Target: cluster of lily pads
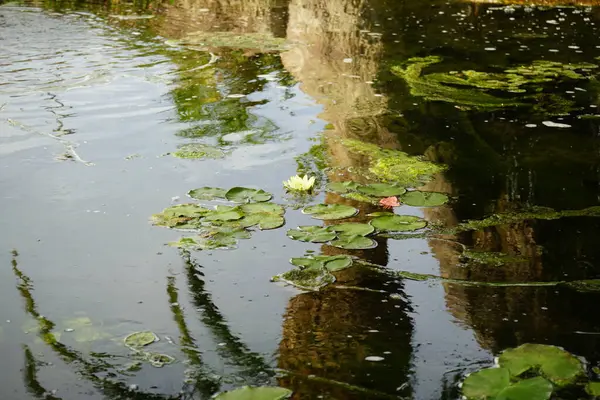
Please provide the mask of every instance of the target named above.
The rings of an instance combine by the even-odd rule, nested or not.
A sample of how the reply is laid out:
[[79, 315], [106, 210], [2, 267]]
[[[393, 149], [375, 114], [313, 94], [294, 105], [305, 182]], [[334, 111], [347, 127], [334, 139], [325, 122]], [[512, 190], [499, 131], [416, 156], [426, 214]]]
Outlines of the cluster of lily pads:
[[[169, 355], [145, 351], [144, 348], [159, 340], [157, 335], [150, 331], [139, 331], [131, 334], [125, 337], [124, 340], [125, 345], [134, 352], [136, 356], [139, 360], [148, 362], [153, 366], [159, 368], [172, 363], [176, 360]], [[130, 371], [141, 367], [141, 362], [137, 362], [128, 367]]]
[[249, 239], [251, 235], [250, 227], [257, 227], [261, 230], [275, 229], [282, 226], [285, 222], [284, 218], [285, 210], [281, 205], [270, 202], [272, 195], [262, 190], [242, 187], [235, 187], [228, 190], [211, 187], [204, 187], [192, 190], [188, 194], [191, 198], [199, 200], [228, 200], [233, 205], [217, 205], [211, 209], [196, 203], [189, 203], [172, 206], [151, 217], [155, 225], [196, 232], [196, 236], [184, 237], [176, 242], [168, 243], [175, 247], [197, 250], [205, 250], [235, 247], [239, 239]]
[[462, 395], [468, 400], [482, 399], [497, 400], [549, 400], [554, 393], [562, 391], [580, 391], [578, 399], [583, 397], [585, 392], [591, 396], [596, 398], [600, 396], [600, 382], [591, 381], [587, 375], [585, 367], [581, 360], [563, 349], [555, 346], [538, 344], [524, 344], [518, 347], [506, 350], [499, 355], [496, 367], [483, 369], [467, 376], [462, 385]]
[[373, 183], [365, 185], [361, 185], [352, 181], [347, 181], [343, 182], [335, 182], [327, 184], [327, 190], [340, 194], [344, 197], [354, 200], [361, 201], [373, 204], [378, 204], [382, 198], [393, 196], [398, 196], [398, 200], [403, 204], [416, 207], [429, 207], [440, 206], [444, 204], [449, 200], [448, 196], [442, 193], [416, 190], [409, 191], [405, 188], [396, 184], [380, 183]]
[[537, 60], [528, 65], [521, 65], [498, 72], [484, 72], [470, 70], [423, 74], [423, 69], [431, 65], [441, 62], [443, 58], [436, 56], [410, 58], [405, 65], [392, 67], [392, 72], [406, 81], [413, 96], [423, 97], [430, 101], [441, 101], [456, 104], [463, 107], [471, 107], [479, 109], [497, 109], [507, 107], [525, 105], [514, 97], [506, 98], [487, 93], [491, 90], [502, 91], [509, 93], [525, 93], [530, 87], [535, 92], [539, 92], [543, 89], [538, 85], [545, 83], [563, 79], [579, 80], [589, 78], [590, 72], [599, 66], [588, 63], [568, 64], [544, 60]]

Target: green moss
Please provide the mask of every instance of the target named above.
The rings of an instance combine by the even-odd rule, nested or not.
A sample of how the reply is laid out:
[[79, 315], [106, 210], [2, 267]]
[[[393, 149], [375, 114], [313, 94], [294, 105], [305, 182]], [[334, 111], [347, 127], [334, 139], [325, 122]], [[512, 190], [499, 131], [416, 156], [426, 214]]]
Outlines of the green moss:
[[328, 168], [327, 146], [325, 144], [321, 135], [318, 139], [319, 143], [312, 145], [308, 151], [296, 157], [295, 158], [297, 165], [297, 174], [300, 176], [311, 176], [316, 178], [315, 184], [314, 188], [319, 188], [326, 181], [326, 177], [325, 173]]
[[520, 263], [527, 262], [527, 258], [521, 256], [511, 255], [500, 252], [471, 251], [465, 251], [460, 255], [465, 261], [469, 263], [474, 262], [472, 263], [482, 264], [490, 266], [495, 266], [499, 267], [508, 263]]
[[[430, 57], [409, 59], [404, 67], [398, 66], [392, 67], [392, 72], [406, 80], [413, 96], [423, 97], [431, 101], [442, 101], [480, 109], [492, 109], [513, 106], [522, 105], [514, 99], [507, 99], [498, 97], [485, 93], [486, 90], [495, 90], [513, 93], [525, 93], [527, 87], [534, 85], [535, 91], [541, 91], [539, 84], [550, 82], [560, 79], [583, 79], [589, 76], [588, 72], [599, 67], [591, 63], [568, 64], [544, 60], [538, 60], [526, 65], [522, 65], [499, 72], [483, 72], [471, 70], [455, 71], [440, 73], [423, 74], [424, 68], [442, 61], [441, 57], [431, 56]], [[553, 101], [559, 100], [558, 110], [554, 114], [561, 114], [570, 110], [573, 106], [557, 95], [549, 99]]]
[[191, 143], [180, 146], [177, 151], [173, 153], [173, 156], [180, 158], [187, 159], [216, 159], [223, 158], [226, 154], [224, 151], [217, 147], [211, 146], [205, 144], [197, 143]]
[[368, 170], [362, 171], [368, 178], [379, 181], [396, 183], [401, 186], [412, 187], [418, 186], [432, 178], [432, 176], [443, 171], [446, 167], [425, 160], [421, 157], [411, 156], [401, 151], [387, 149], [383, 149], [376, 145], [356, 140], [348, 139], [343, 139], [342, 144], [351, 152], [366, 156], [370, 162]]
[[427, 75], [422, 75], [422, 71], [426, 67], [443, 61], [440, 57], [432, 56], [422, 58], [411, 58], [405, 67], [395, 66], [391, 69], [393, 73], [405, 79], [409, 86], [411, 95], [418, 97], [423, 97], [429, 101], [440, 101], [458, 104], [479, 109], [496, 109], [500, 108], [520, 105], [520, 103], [510, 99], [503, 99], [485, 93], [479, 90], [468, 89], [451, 87], [439, 82], [434, 79], [430, 80]]
[[600, 217], [600, 206], [594, 206], [579, 210], [571, 210], [557, 211], [550, 208], [540, 207], [536, 207], [526, 211], [520, 212], [497, 214], [492, 215], [486, 218], [479, 220], [470, 220], [459, 225], [450, 231], [454, 233], [467, 231], [478, 230], [494, 226], [512, 224], [528, 220], [538, 219], [541, 220], [553, 220], [565, 217]]

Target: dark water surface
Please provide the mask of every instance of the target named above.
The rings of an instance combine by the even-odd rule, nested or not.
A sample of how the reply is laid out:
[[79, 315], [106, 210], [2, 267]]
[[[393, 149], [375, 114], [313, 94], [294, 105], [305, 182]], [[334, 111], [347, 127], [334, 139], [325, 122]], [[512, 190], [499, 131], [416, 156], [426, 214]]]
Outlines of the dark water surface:
[[[423, 188], [450, 194], [452, 202], [439, 208], [400, 207], [395, 212], [421, 216], [432, 224], [451, 228], [462, 221], [539, 207], [574, 211], [598, 205], [600, 197], [600, 70], [591, 69], [584, 78], [551, 81], [527, 98], [527, 105], [488, 110], [424, 97], [390, 69], [414, 57], [438, 56], [442, 60], [427, 71], [497, 71], [539, 60], [600, 64], [600, 7], [530, 7], [415, 0], [175, 0], [171, 2], [71, 2], [0, 3], [0, 399], [100, 399], [207, 398], [219, 391], [245, 385], [278, 385], [292, 389], [296, 399], [459, 399], [458, 383], [466, 373], [490, 365], [499, 351], [528, 342], [558, 345], [586, 359], [590, 368], [600, 365], [599, 293], [567, 286], [492, 286], [400, 279], [393, 274], [352, 268], [337, 276], [338, 283], [372, 290], [331, 289], [305, 293], [269, 280], [290, 268], [288, 260], [309, 250], [326, 255], [348, 253], [392, 269], [469, 281], [515, 283], [600, 279], [600, 218], [583, 216], [545, 220], [526, 218], [462, 233], [400, 240], [380, 239], [374, 250], [352, 251], [288, 240], [284, 230], [316, 222], [294, 209], [280, 182], [299, 172], [320, 176], [322, 182], [347, 180], [366, 162], [339, 145], [338, 138], [351, 138], [421, 156], [449, 167]], [[148, 218], [169, 205], [184, 202], [188, 190], [204, 186], [251, 186], [275, 193], [275, 201], [289, 205], [285, 228], [256, 232], [235, 250], [182, 253], [164, 244], [177, 239], [181, 233], [151, 226]], [[180, 41], [196, 31], [254, 33], [291, 42], [286, 51], [264, 51], [258, 46], [189, 46]], [[126, 334], [149, 329], [160, 337], [152, 350], [175, 357], [176, 362], [158, 369], [144, 362], [140, 371], [124, 370], [135, 358], [122, 342]], [[182, 145], [197, 142], [224, 147], [230, 152], [223, 159], [180, 159], [169, 155]], [[356, 221], [381, 208], [321, 191], [313, 201], [350, 204], [362, 210]], [[513, 258], [466, 261], [464, 251], [496, 252]]]

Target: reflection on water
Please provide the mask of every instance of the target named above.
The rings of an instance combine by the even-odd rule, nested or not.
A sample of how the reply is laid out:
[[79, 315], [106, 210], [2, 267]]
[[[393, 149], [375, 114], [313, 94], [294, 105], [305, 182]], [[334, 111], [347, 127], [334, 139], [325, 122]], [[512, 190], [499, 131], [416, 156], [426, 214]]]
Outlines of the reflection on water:
[[[166, 319], [179, 361], [163, 377], [144, 370], [139, 379], [150, 384], [136, 392], [136, 398], [207, 398], [219, 390], [244, 385], [278, 384], [294, 390], [294, 398], [456, 398], [459, 376], [490, 360], [488, 355], [525, 342], [557, 344], [598, 364], [600, 329], [592, 308], [599, 295], [565, 286], [472, 286], [450, 281], [437, 283], [403, 280], [389, 271], [399, 270], [463, 281], [517, 283], [599, 279], [597, 235], [600, 220], [585, 216], [548, 220], [528, 219], [470, 230], [451, 230], [466, 220], [519, 212], [536, 206], [576, 210], [596, 205], [600, 197], [598, 79], [556, 80], [532, 90], [529, 106], [486, 111], [415, 95], [410, 83], [389, 71], [412, 57], [437, 56], [441, 59], [429, 72], [496, 71], [545, 59], [564, 63], [599, 63], [598, 8], [496, 6], [461, 2], [302, 0], [128, 2], [37, 2], [34, 7], [0, 7], [0, 26], [6, 50], [0, 57], [0, 71], [12, 79], [0, 84], [1, 154], [12, 155], [56, 143], [61, 158], [87, 162], [87, 150], [98, 168], [108, 159], [87, 142], [111, 141], [104, 152], [119, 151], [122, 135], [162, 129], [163, 136], [143, 146], [169, 170], [183, 171], [153, 183], [157, 188], [177, 180], [185, 184], [168, 190], [190, 190], [189, 183], [207, 186], [197, 175], [210, 176], [211, 182], [274, 186], [297, 170], [320, 176], [321, 182], [368, 181], [358, 172], [369, 164], [366, 157], [349, 151], [340, 139], [354, 139], [424, 157], [450, 167], [420, 189], [450, 194], [452, 202], [442, 207], [418, 209], [402, 205], [397, 212], [422, 216], [433, 226], [447, 229], [440, 234], [401, 240], [377, 237], [377, 248], [351, 252], [327, 245], [309, 248], [324, 255], [348, 254], [389, 269], [385, 272], [356, 266], [336, 273], [337, 285], [317, 292], [291, 293], [277, 331], [268, 333], [269, 345], [254, 351], [261, 332], [236, 324], [234, 309], [246, 303], [233, 287], [216, 297], [211, 279], [227, 267], [244, 277], [244, 286], [254, 286], [259, 272], [236, 268], [257, 257], [256, 249], [240, 248], [240, 259], [183, 252], [180, 272], [168, 271], [166, 295], [153, 293], [169, 306]], [[33, 296], [31, 281], [18, 266], [15, 257], [12, 264], [26, 313], [38, 323], [37, 333], [48, 349], [106, 398], [132, 398], [129, 377], [118, 370], [126, 356], [108, 344], [105, 353], [89, 355], [56, 339], [52, 319], [43, 317]], [[291, 46], [282, 52], [249, 47], [188, 45], [184, 40], [196, 31], [253, 34], [285, 39]], [[23, 381], [32, 397], [55, 398], [42, 372], [47, 367], [29, 342], [21, 348], [24, 359]], [[260, 265], [267, 271], [284, 271], [289, 257], [302, 256], [303, 247], [292, 246], [280, 231], [270, 242], [254, 242], [272, 266]], [[221, 161], [184, 160], [180, 165], [160, 157], [186, 143], [198, 142], [232, 151]], [[316, 198], [330, 204], [349, 204], [361, 212], [349, 221], [366, 222], [380, 207], [328, 193]], [[95, 194], [101, 199], [130, 196], [138, 190], [145, 199], [156, 192], [125, 186]], [[266, 293], [251, 288], [252, 301], [289, 290], [272, 284]], [[248, 156], [237, 177], [226, 169]], [[325, 131], [317, 144], [308, 139], [325, 124]], [[254, 324], [274, 315], [255, 311]], [[8, 187], [19, 187], [13, 178], [2, 176]], [[57, 33], [42, 41], [46, 29]], [[18, 233], [21, 241], [31, 240], [27, 233]], [[138, 13], [152, 18], [122, 17]], [[216, 260], [217, 270], [205, 266]], [[165, 262], [157, 268], [164, 277]], [[157, 164], [142, 164], [149, 171]]]

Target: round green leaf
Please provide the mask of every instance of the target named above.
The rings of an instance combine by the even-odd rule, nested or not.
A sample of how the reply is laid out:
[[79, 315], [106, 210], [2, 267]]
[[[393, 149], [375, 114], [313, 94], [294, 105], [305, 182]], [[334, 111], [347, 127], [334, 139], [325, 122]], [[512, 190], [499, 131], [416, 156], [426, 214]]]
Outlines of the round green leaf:
[[125, 337], [124, 341], [125, 345], [133, 349], [138, 349], [153, 343], [159, 339], [153, 332], [149, 331], [139, 331], [141, 332], [136, 332], [129, 335]]
[[321, 256], [315, 257], [320, 260], [324, 263], [324, 266], [328, 271], [333, 272], [337, 271], [342, 270], [351, 266], [352, 264], [352, 257], [345, 255], [340, 255], [336, 256]]
[[227, 221], [238, 220], [242, 218], [243, 214], [239, 211], [212, 211], [204, 217], [208, 221]]
[[215, 400], [275, 400], [286, 399], [292, 394], [291, 390], [279, 387], [244, 387], [231, 391], [222, 393], [216, 396]]
[[218, 198], [220, 199], [225, 198], [226, 190], [221, 188], [209, 187], [203, 187], [201, 188], [195, 189], [188, 192], [188, 195], [193, 198], [199, 200], [212, 200]]
[[347, 182], [332, 182], [327, 185], [327, 189], [328, 191], [337, 193], [342, 194], [357, 190], [360, 185], [354, 182], [350, 181], [345, 181]]
[[338, 204], [320, 204], [304, 208], [303, 213], [311, 215], [313, 218], [323, 220], [333, 220], [346, 218], [351, 217], [357, 214], [358, 210], [354, 207]]
[[345, 255], [338, 255], [336, 256], [321, 256], [297, 258], [293, 258], [289, 261], [294, 265], [297, 266], [301, 269], [307, 269], [305, 268], [316, 269], [320, 269], [324, 268], [331, 272], [341, 270], [346, 268], [352, 265], [352, 257]]
[[589, 382], [586, 386], [585, 391], [590, 395], [596, 397], [600, 397], [600, 382]]
[[357, 250], [360, 249], [368, 249], [376, 247], [377, 243], [372, 239], [363, 236], [357, 235], [351, 236], [343, 236], [338, 239], [331, 242], [330, 244], [333, 246], [345, 249]]
[[375, 212], [367, 214], [367, 216], [373, 217], [386, 216], [390, 216], [397, 215], [393, 212], [385, 211], [377, 211], [379, 212]]
[[281, 205], [273, 203], [267, 202], [261, 202], [257, 203], [244, 204], [240, 206], [241, 210], [246, 214], [261, 213], [270, 213], [278, 215], [284, 215], [285, 211]]
[[193, 229], [197, 228], [201, 218], [207, 213], [212, 211], [196, 204], [191, 203], [189, 204], [183, 204], [174, 206], [164, 209], [162, 213], [152, 215], [152, 224], [159, 226], [163, 226], [171, 228], [186, 229]]
[[283, 217], [279, 215], [271, 213], [259, 213], [255, 214], [251, 214], [258, 216], [259, 220], [258, 225], [260, 230], [266, 230], [275, 229], [280, 227], [284, 225], [285, 221]]
[[224, 196], [229, 200], [238, 203], [264, 202], [269, 201], [272, 197], [272, 195], [260, 189], [256, 189], [241, 187], [234, 187], [229, 190]]
[[363, 223], [354, 223], [350, 222], [348, 223], [344, 223], [333, 225], [328, 228], [336, 232], [341, 236], [354, 235], [366, 236], [374, 232], [375, 229], [372, 225]]
[[447, 195], [442, 193], [434, 192], [410, 191], [402, 196], [401, 199], [402, 202], [407, 205], [417, 207], [427, 207], [440, 206], [444, 204], [449, 200]]
[[507, 368], [512, 376], [516, 377], [530, 370], [539, 370], [542, 375], [553, 383], [559, 386], [563, 386], [572, 383], [584, 374], [584, 369], [580, 360], [568, 352], [558, 347], [554, 346], [538, 344], [525, 344], [515, 348], [504, 351], [499, 357], [499, 362], [500, 366]]
[[300, 258], [291, 258], [290, 263], [302, 269], [307, 268], [319, 268], [324, 267], [324, 261], [322, 261], [318, 259], [310, 257], [304, 257]]
[[395, 185], [383, 183], [374, 183], [368, 185], [362, 186], [358, 188], [358, 191], [364, 194], [377, 197], [382, 197], [397, 196], [406, 193], [406, 188]]
[[550, 399], [553, 389], [552, 383], [542, 377], [535, 377], [533, 378], [519, 381], [514, 384], [507, 387], [498, 394], [495, 400], [546, 400]]
[[296, 229], [289, 229], [286, 235], [292, 239], [301, 241], [306, 242], [318, 243], [322, 243], [330, 241], [336, 238], [337, 234], [331, 230], [327, 227], [315, 226], [301, 226]]
[[510, 375], [508, 370], [504, 368], [487, 368], [476, 372], [468, 376], [464, 381], [462, 387], [463, 394], [468, 400], [475, 399], [493, 399], [505, 388], [510, 385]]
[[393, 232], [412, 231], [424, 228], [427, 224], [427, 222], [419, 217], [406, 215], [392, 215], [388, 216], [383, 216], [374, 218], [370, 221], [371, 225], [380, 231], [389, 231]]
[[307, 290], [318, 290], [334, 282], [335, 278], [328, 270], [323, 267], [322, 263], [315, 263], [317, 264], [302, 268], [295, 268], [275, 277], [274, 280], [282, 280], [299, 288]]

